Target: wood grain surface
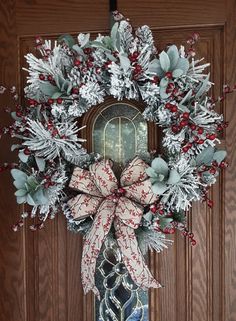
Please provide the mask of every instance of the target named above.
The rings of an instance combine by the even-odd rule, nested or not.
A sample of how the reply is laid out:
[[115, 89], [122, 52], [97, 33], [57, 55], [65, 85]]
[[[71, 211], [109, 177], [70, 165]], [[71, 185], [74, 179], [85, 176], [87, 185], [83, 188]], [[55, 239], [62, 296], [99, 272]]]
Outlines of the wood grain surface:
[[[157, 278], [166, 288], [150, 291], [150, 321], [236, 321], [236, 239], [235, 235], [236, 223], [236, 156], [235, 152], [236, 136], [236, 95], [227, 98], [226, 102], [219, 107], [219, 111], [223, 112], [230, 125], [222, 139], [222, 144], [228, 148], [230, 168], [219, 177], [219, 181], [210, 192], [215, 204], [214, 209], [210, 210], [204, 205], [195, 204], [188, 222], [196, 237], [198, 245], [192, 248], [181, 235], [174, 236], [175, 244], [162, 254], [150, 254], [149, 265]], [[67, 231], [65, 219], [62, 215], [48, 223], [46, 229], [33, 234], [26, 226], [20, 233], [13, 233], [10, 228], [20, 214], [20, 209], [16, 204], [13, 194], [14, 190], [8, 172], [0, 175], [0, 321], [94, 321], [94, 300], [91, 294], [84, 297], [80, 279], [80, 265], [82, 246], [82, 237]], [[228, 82], [233, 85], [236, 81], [236, 5], [234, 0], [223, 1], [219, 0], [198, 1], [190, 0], [158, 0], [137, 1], [118, 0], [118, 9], [129, 18], [135, 26], [147, 24], [153, 27], [155, 39], [159, 49], [164, 48], [167, 43], [183, 43], [193, 31], [199, 31], [201, 39], [197, 46], [199, 56], [204, 56], [212, 65], [210, 69], [215, 86], [214, 95], [219, 95], [223, 83]], [[0, 84], [12, 85], [17, 84], [22, 95], [26, 74], [20, 69], [25, 63], [24, 55], [30, 51], [34, 51], [34, 36], [40, 34], [48, 38], [55, 39], [60, 33], [69, 33], [76, 34], [81, 31], [107, 31], [109, 26], [108, 0], [87, 1], [75, 0], [66, 1], [60, 0], [9, 0], [0, 2]], [[15, 155], [9, 152], [10, 140], [6, 137], [1, 141], [0, 162], [14, 159]], [[1, 123], [9, 124], [9, 117], [3, 111], [3, 107], [10, 103], [9, 97], [1, 98], [0, 111]], [[93, 112], [82, 120], [90, 125], [94, 116]], [[150, 137], [150, 148], [158, 141], [158, 137]], [[154, 130], [150, 129], [151, 135], [157, 135]]]

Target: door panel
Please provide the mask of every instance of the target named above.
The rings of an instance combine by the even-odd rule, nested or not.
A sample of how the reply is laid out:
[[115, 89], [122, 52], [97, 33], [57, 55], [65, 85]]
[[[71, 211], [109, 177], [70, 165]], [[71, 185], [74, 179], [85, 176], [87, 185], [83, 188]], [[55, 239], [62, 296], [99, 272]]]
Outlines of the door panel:
[[[198, 245], [192, 248], [181, 235], [175, 235], [175, 244], [162, 254], [151, 254], [149, 259], [152, 270], [158, 279], [165, 285], [164, 289], [150, 290], [150, 321], [236, 321], [236, 299], [235, 260], [234, 249], [236, 245], [235, 229], [236, 221], [236, 200], [234, 189], [236, 183], [235, 156], [236, 115], [233, 108], [236, 101], [235, 95], [227, 98], [227, 102], [219, 107], [231, 124], [221, 142], [229, 151], [230, 168], [220, 176], [218, 182], [210, 192], [215, 204], [213, 212], [203, 205], [195, 205], [190, 216], [189, 223], [198, 241]], [[0, 196], [0, 321], [94, 321], [93, 298], [91, 294], [84, 297], [80, 280], [80, 261], [82, 246], [82, 237], [67, 231], [64, 216], [59, 216], [48, 224], [44, 230], [34, 233], [26, 227], [18, 233], [13, 233], [10, 228], [22, 211], [15, 203], [10, 176], [7, 172], [1, 175]], [[193, 31], [200, 32], [201, 39], [197, 46], [198, 55], [211, 63], [212, 80], [216, 83], [213, 94], [217, 96], [226, 81], [232, 84], [235, 80], [236, 50], [236, 28], [235, 24], [236, 6], [233, 0], [226, 2], [218, 0], [198, 1], [188, 0], [172, 1], [135, 1], [118, 0], [118, 9], [126, 16], [130, 18], [135, 27], [146, 23], [152, 27], [158, 48], [162, 48], [168, 43], [183, 43]], [[55, 39], [59, 34], [66, 33], [75, 34], [82, 31], [104, 32], [108, 30], [109, 24], [108, 1], [102, 0], [77, 1], [35, 0], [11, 0], [0, 4], [0, 41], [0, 82], [8, 85], [17, 84], [22, 95], [26, 74], [20, 68], [25, 65], [24, 56], [28, 51], [33, 51], [34, 36], [39, 34], [47, 38]], [[9, 150], [9, 140], [6, 136], [1, 142], [2, 146], [0, 157], [1, 162], [14, 159], [14, 155]], [[4, 123], [8, 124], [9, 118], [1, 108], [0, 113]], [[1, 106], [7, 105], [11, 99], [1, 97]], [[157, 142], [156, 136], [152, 141]]]

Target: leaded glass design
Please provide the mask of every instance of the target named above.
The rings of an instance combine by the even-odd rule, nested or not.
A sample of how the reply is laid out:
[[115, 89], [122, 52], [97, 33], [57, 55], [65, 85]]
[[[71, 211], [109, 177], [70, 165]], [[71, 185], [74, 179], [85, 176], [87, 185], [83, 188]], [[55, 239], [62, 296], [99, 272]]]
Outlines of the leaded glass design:
[[131, 105], [120, 103], [110, 105], [100, 112], [95, 120], [93, 128], [93, 151], [101, 154], [108, 158], [110, 158], [119, 165], [124, 165], [126, 161], [132, 158], [137, 154], [145, 154], [147, 151], [147, 124], [139, 110], [135, 107]]

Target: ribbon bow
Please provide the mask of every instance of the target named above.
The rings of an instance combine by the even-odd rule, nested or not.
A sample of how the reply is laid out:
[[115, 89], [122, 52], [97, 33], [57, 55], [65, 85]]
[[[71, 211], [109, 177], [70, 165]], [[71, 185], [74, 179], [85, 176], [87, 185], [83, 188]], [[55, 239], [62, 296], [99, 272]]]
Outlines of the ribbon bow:
[[145, 171], [148, 166], [145, 162], [136, 157], [122, 172], [120, 178], [120, 188], [118, 182], [112, 170], [112, 162], [109, 160], [105, 160], [95, 163], [90, 166], [89, 171], [77, 167], [74, 171], [70, 183], [70, 187], [83, 193], [71, 199], [68, 204], [71, 209], [74, 219], [82, 219], [94, 214], [95, 217], [91, 228], [86, 236], [83, 248], [81, 271], [82, 283], [85, 293], [91, 290], [99, 297], [99, 292], [95, 285], [95, 277], [96, 261], [104, 241], [113, 223], [114, 225], [116, 238], [122, 254], [123, 261], [133, 281], [139, 286], [145, 289], [151, 287], [157, 288], [161, 286], [154, 278], [149, 270], [139, 249], [134, 230], [138, 228], [143, 214], [143, 206], [154, 203], [158, 197], [152, 192], [151, 183]]

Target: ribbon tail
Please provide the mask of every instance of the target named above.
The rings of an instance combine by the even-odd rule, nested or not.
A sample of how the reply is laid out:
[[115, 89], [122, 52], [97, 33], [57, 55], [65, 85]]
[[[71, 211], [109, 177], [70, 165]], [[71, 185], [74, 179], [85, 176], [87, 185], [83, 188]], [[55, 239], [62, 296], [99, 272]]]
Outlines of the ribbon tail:
[[94, 219], [94, 222], [85, 239], [83, 250], [81, 266], [81, 273], [82, 283], [85, 294], [92, 290], [96, 296], [100, 299], [100, 295], [98, 290], [95, 285], [95, 279], [96, 261], [99, 254], [104, 241], [106, 237], [109, 232], [114, 218], [114, 214], [116, 206], [115, 203], [110, 200], [106, 199], [101, 204]]
[[125, 265], [133, 281], [140, 287], [146, 289], [151, 287], [156, 288], [162, 287], [160, 283], [154, 278], [145, 262], [144, 258], [139, 248], [134, 229], [126, 225], [120, 220], [116, 219], [114, 224], [116, 231], [116, 236], [118, 244], [122, 254], [122, 258]]

